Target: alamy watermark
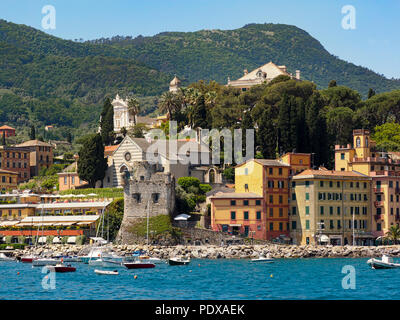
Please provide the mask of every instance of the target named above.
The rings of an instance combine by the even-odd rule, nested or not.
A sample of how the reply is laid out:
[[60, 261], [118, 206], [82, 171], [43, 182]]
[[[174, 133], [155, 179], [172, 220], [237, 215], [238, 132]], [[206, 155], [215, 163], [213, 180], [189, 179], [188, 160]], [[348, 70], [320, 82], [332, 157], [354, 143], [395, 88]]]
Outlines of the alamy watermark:
[[56, 29], [56, 10], [54, 6], [52, 5], [46, 5], [42, 7], [42, 14], [44, 15], [41, 21], [42, 28], [46, 30], [51, 29]]
[[351, 289], [355, 290], [356, 288], [356, 271], [354, 266], [350, 265], [344, 265], [341, 272], [344, 274], [346, 274], [347, 275], [343, 277], [341, 284], [342, 284], [342, 288], [346, 290]]
[[348, 30], [352, 30], [356, 29], [356, 10], [354, 6], [352, 5], [346, 5], [342, 7], [341, 13], [345, 15], [342, 19], [341, 21], [341, 25], [343, 29]]
[[[228, 165], [233, 163], [240, 164], [254, 157], [254, 129], [246, 129], [244, 134], [242, 129], [237, 129], [231, 130], [226, 128], [221, 130], [213, 129], [203, 129], [198, 131], [191, 129], [177, 133], [177, 121], [169, 121], [169, 133], [167, 138], [164, 131], [160, 129], [151, 129], [146, 136], [150, 144], [146, 151], [146, 160], [151, 163], [161, 163], [161, 157], [169, 158], [169, 164], [193, 164], [198, 165], [219, 164], [223, 163]], [[243, 150], [243, 140], [245, 134], [245, 150]], [[221, 152], [223, 155], [223, 160], [221, 158]], [[223, 149], [220, 148], [222, 143]], [[211, 148], [211, 153], [208, 149]]]
[[45, 274], [46, 274], [42, 279], [41, 284], [43, 289], [48, 290], [55, 290], [56, 288], [56, 272], [52, 271], [50, 271], [46, 266], [42, 268], [41, 272]]

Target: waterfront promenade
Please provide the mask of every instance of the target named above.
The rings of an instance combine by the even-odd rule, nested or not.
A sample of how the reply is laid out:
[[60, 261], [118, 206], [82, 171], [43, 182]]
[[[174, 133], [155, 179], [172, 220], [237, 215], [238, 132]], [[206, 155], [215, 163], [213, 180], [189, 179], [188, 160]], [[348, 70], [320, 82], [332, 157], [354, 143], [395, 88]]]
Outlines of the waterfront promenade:
[[[206, 246], [164, 246], [130, 245], [108, 245], [109, 248], [121, 255], [127, 255], [138, 250], [145, 250], [149, 256], [165, 259], [171, 257], [183, 255], [191, 258], [208, 259], [247, 259], [269, 254], [274, 258], [307, 258], [348, 257], [379, 257], [385, 254], [396, 256], [400, 256], [400, 245], [386, 246], [309, 246], [286, 245], [269, 244], [265, 245], [241, 245], [219, 246], [208, 245]], [[48, 257], [63, 255], [76, 255], [83, 251], [89, 251], [89, 245], [69, 245], [54, 244], [35, 247], [30, 247], [23, 250], [13, 250], [14, 256], [20, 256], [30, 254], [39, 254], [43, 256]]]

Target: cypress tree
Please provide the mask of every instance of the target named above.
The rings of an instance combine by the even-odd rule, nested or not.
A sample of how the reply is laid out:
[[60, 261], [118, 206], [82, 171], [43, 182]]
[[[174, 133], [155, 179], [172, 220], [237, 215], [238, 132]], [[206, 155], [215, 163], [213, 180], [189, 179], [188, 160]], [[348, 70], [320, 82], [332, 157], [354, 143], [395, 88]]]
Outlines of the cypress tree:
[[113, 142], [115, 134], [114, 133], [114, 112], [113, 107], [109, 98], [107, 98], [104, 103], [103, 108], [101, 115], [100, 128], [101, 137], [104, 145], [109, 145]]
[[287, 94], [283, 94], [282, 98], [278, 104], [279, 111], [278, 118], [278, 122], [277, 126], [280, 134], [279, 137], [279, 144], [280, 148], [279, 152], [292, 151], [291, 136], [291, 125], [290, 118], [291, 108], [289, 98]]
[[36, 139], [35, 126], [33, 125], [31, 125], [30, 132], [30, 140], [34, 140]]
[[5, 146], [6, 146], [6, 142], [5, 131], [3, 131], [2, 140], [2, 145]]
[[104, 157], [104, 148], [101, 135], [97, 133], [95, 136], [85, 141], [79, 152], [78, 167], [78, 174], [81, 179], [88, 182], [90, 187], [95, 187], [96, 181], [103, 180], [105, 176], [105, 172], [107, 168], [107, 161]]
[[267, 107], [262, 114], [261, 118], [259, 122], [259, 128], [257, 132], [257, 140], [258, 144], [261, 148], [261, 152], [264, 158], [272, 159], [276, 157], [275, 153], [277, 144], [277, 139], [276, 130], [274, 126], [273, 121], [274, 116], [271, 107]]
[[371, 88], [369, 88], [368, 95], [368, 99], [369, 99], [376, 94], [374, 90]]

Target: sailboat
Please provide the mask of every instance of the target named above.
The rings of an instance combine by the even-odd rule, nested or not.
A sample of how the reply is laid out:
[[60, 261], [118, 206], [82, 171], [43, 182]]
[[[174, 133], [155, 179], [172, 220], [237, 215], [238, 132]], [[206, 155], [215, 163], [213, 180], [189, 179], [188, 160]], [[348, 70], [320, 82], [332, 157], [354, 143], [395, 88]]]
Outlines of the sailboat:
[[[36, 260], [39, 259], [39, 256], [31, 254], [23, 256], [20, 259], [21, 262], [26, 263], [32, 263]], [[36, 250], [37, 242], [38, 244], [39, 231], [40, 225], [38, 224], [37, 230], [37, 234], [34, 247]], [[42, 207], [41, 213], [42, 221], [42, 235], [43, 233], [43, 205]], [[32, 220], [32, 228], [33, 226], [33, 218]]]

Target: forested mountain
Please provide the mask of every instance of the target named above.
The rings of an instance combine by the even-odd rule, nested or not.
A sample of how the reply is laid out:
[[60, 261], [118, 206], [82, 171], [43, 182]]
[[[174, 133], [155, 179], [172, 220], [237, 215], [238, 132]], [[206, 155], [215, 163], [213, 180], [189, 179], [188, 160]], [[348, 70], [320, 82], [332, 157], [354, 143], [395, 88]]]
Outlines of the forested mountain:
[[296, 69], [301, 70], [302, 79], [313, 81], [320, 89], [326, 88], [330, 80], [335, 79], [339, 85], [347, 86], [359, 92], [364, 98], [371, 87], [378, 93], [400, 88], [400, 80], [390, 80], [365, 68], [341, 60], [327, 52], [320, 43], [306, 32], [294, 26], [278, 24], [250, 24], [235, 30], [203, 30], [195, 32], [164, 32], [151, 37], [118, 37], [82, 42], [61, 39], [24, 25], [20, 25], [0, 20], [0, 122], [18, 126], [27, 126], [33, 122], [39, 127], [50, 124], [66, 128], [75, 128], [91, 126], [96, 128], [102, 102], [105, 96], [109, 95], [134, 93], [139, 96], [157, 96], [167, 89], [173, 74], [177, 74], [183, 81], [184, 86], [199, 80], [214, 80], [225, 85], [228, 75], [232, 80], [241, 76], [244, 68], [250, 70], [271, 61], [288, 67], [288, 71], [294, 73]]

